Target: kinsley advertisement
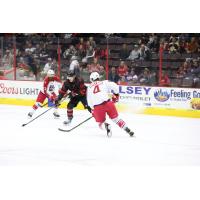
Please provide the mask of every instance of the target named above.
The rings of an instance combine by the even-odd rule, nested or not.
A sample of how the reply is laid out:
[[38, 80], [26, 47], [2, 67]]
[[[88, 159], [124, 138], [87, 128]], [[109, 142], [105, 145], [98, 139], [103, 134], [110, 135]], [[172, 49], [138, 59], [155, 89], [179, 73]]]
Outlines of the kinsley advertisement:
[[[120, 110], [135, 112], [144, 110], [146, 108], [161, 108], [193, 110], [200, 110], [200, 89], [175, 88], [160, 87], [138, 86], [119, 86], [120, 100], [117, 106], [123, 108]], [[30, 99], [35, 100], [39, 92], [42, 87], [42, 82], [26, 81], [12, 81], [0, 80], [0, 98], [19, 99]], [[56, 89], [58, 90], [60, 86]]]

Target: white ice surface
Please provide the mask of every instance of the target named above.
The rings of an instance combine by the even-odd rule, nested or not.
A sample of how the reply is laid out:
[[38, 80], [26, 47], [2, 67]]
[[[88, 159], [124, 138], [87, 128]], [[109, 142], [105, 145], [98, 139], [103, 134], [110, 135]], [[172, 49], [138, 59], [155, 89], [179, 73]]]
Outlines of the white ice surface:
[[[143, 165], [200, 165], [200, 119], [168, 117], [120, 113], [120, 117], [126, 121], [129, 126], [135, 133], [135, 137], [131, 138], [111, 121], [113, 134], [112, 138], [107, 138], [105, 131], [101, 131], [94, 120], [92, 119], [71, 132], [67, 133], [59, 131], [57, 127], [63, 127], [62, 123], [66, 116], [66, 109], [58, 109], [61, 115], [61, 119], [54, 119], [51, 110], [25, 127], [20, 126], [24, 123], [28, 122], [27, 114], [30, 110], [30, 107], [0, 105], [0, 166], [26, 165], [44, 165], [97, 166], [120, 165], [118, 166]], [[83, 120], [90, 116], [89, 112], [74, 110], [74, 119], [72, 127]], [[47, 108], [42, 108], [36, 112], [33, 118], [42, 112]]]

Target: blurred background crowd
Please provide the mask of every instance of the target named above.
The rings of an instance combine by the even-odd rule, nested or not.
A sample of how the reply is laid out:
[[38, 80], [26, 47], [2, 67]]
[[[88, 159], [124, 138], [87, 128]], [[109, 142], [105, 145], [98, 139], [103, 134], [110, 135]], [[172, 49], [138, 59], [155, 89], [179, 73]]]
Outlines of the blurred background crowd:
[[0, 79], [11, 80], [31, 80], [42, 81], [49, 69], [53, 69], [63, 81], [66, 77], [66, 73], [69, 68], [75, 71], [76, 75], [84, 78], [85, 82], [89, 82], [89, 76], [91, 72], [96, 71], [100, 73], [102, 80], [107, 79], [123, 85], [142, 85], [155, 86], [178, 87], [187, 87], [200, 88], [200, 34], [180, 33], [167, 34], [161, 33], [108, 33], [96, 33], [91, 34], [83, 33], [61, 33], [57, 34], [51, 33], [31, 33], [26, 34], [0, 34]]

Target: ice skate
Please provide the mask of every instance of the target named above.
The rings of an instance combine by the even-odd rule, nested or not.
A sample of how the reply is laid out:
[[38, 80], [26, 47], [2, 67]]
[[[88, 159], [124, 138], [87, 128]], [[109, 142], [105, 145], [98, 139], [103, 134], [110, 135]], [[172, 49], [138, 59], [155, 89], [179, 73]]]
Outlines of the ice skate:
[[126, 127], [125, 130], [132, 138], [134, 134], [134, 132], [129, 129], [130, 128]]
[[72, 119], [69, 119], [63, 122], [64, 125], [69, 126], [71, 123]]
[[29, 119], [30, 118], [33, 116], [33, 112], [29, 112], [28, 115]]
[[54, 111], [53, 114], [54, 118], [59, 118], [60, 116], [58, 112], [56, 111]]
[[105, 123], [105, 128], [107, 132], [107, 136], [110, 137], [112, 136], [111, 125], [107, 123]]

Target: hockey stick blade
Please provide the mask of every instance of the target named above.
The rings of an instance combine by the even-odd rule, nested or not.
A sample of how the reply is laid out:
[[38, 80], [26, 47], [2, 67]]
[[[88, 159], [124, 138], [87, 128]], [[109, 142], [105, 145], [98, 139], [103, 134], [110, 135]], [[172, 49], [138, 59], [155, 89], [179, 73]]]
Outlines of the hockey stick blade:
[[68, 132], [69, 132], [73, 129], [67, 129], [69, 130], [65, 129], [58, 128], [59, 131]]
[[68, 132], [69, 132], [75, 129], [84, 123], [91, 119], [93, 116], [92, 116], [88, 118], [77, 125], [70, 129], [66, 129], [58, 128], [59, 131]]
[[[22, 128], [23, 127], [27, 125], [35, 120], [47, 112], [53, 108], [55, 107], [51, 107], [39, 115], [32, 119], [28, 122], [24, 124], [22, 124]], [[46, 106], [48, 103], [48, 102], [44, 104], [43, 105], [42, 107]], [[66, 98], [67, 97], [63, 98], [64, 99], [60, 102], [63, 102]], [[61, 104], [57, 105], [60, 106], [60, 105]]]

